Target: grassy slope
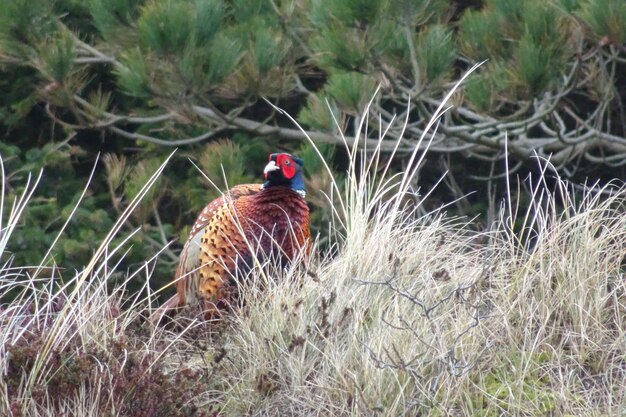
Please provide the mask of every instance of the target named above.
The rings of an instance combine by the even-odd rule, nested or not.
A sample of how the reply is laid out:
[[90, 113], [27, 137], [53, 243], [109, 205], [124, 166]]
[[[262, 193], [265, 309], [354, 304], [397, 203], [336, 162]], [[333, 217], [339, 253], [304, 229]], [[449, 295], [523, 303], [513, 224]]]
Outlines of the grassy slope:
[[[623, 415], [626, 411], [626, 287], [623, 258], [626, 251], [626, 188], [613, 188], [611, 197], [589, 191], [577, 202], [561, 181], [552, 194], [539, 179], [534, 184], [531, 209], [524, 214], [505, 204], [499, 221], [486, 233], [471, 232], [460, 219], [448, 219], [443, 212], [420, 216], [417, 200], [410, 192], [415, 171], [389, 178], [373, 152], [364, 165], [355, 151], [344, 194], [333, 193], [337, 224], [333, 226], [334, 255], [320, 255], [280, 274], [267, 269], [254, 275], [265, 284], [242, 287], [247, 306], [217, 325], [191, 321], [153, 329], [142, 322], [149, 312], [150, 293], [126, 300], [123, 285], [112, 291], [105, 284], [116, 268], [106, 241], [87, 268], [79, 272], [69, 285], [58, 287], [53, 269], [25, 269], [5, 264], [0, 271], [0, 297], [10, 292], [21, 295], [0, 310], [0, 415], [31, 416], [68, 415], [76, 416], [291, 415], [413, 415]], [[148, 263], [129, 279], [149, 279]], [[11, 235], [4, 222], [0, 250]], [[556, 195], [567, 209], [557, 209]], [[18, 224], [18, 211], [8, 224]], [[419, 166], [420, 154], [410, 166]]]

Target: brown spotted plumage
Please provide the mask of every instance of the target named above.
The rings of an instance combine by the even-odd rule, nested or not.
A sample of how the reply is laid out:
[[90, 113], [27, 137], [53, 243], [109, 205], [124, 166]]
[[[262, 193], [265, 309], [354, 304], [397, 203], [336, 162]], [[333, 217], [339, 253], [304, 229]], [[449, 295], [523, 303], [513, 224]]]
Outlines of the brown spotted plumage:
[[152, 317], [157, 320], [168, 310], [175, 307], [198, 303], [203, 309], [207, 316], [211, 316], [224, 305], [228, 305], [230, 300], [236, 292], [236, 278], [249, 270], [255, 258], [274, 257], [283, 262], [291, 261], [302, 251], [310, 250], [309, 210], [306, 203], [301, 160], [290, 154], [271, 154], [264, 172], [266, 179], [265, 184], [248, 184], [235, 186], [222, 196], [213, 201], [203, 209], [192, 228], [187, 241], [181, 253], [179, 264], [175, 274], [177, 294], [165, 303]]

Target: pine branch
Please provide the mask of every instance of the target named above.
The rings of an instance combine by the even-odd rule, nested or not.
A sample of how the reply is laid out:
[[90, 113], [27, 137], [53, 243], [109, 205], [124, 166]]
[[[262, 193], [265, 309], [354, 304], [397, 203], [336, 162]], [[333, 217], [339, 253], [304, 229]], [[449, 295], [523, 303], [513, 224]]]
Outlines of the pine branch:
[[[608, 71], [603, 75], [608, 80], [616, 79], [615, 66], [607, 66], [607, 62], [620, 62], [619, 50], [611, 48], [610, 53], [596, 46], [587, 54], [583, 54], [583, 46], [579, 44], [580, 52], [559, 84], [558, 90], [525, 102], [518, 102], [510, 115], [498, 118], [476, 112], [465, 106], [458, 106], [443, 119], [429, 147], [431, 152], [448, 154], [462, 152], [484, 160], [502, 159], [505, 137], [509, 138], [509, 153], [520, 160], [526, 160], [536, 154], [542, 157], [551, 157], [554, 164], [563, 168], [576, 158], [613, 165], [626, 165], [626, 139], [602, 130], [610, 99], [608, 95], [586, 119], [578, 116], [567, 103], [569, 94], [590, 82], [585, 78], [581, 79], [581, 66], [588, 61], [601, 60]], [[206, 131], [196, 136], [179, 139], [166, 139], [129, 130], [124, 125], [152, 125], [158, 129], [162, 123], [189, 119], [171, 110], [155, 116], [132, 116], [103, 112], [77, 94], [74, 99], [84, 117], [90, 121], [90, 128], [105, 129], [122, 137], [163, 146], [183, 146], [209, 140], [225, 129], [234, 129], [261, 136], [273, 136], [288, 140], [305, 141], [307, 137], [319, 143], [355, 145], [356, 138], [352, 136], [343, 137], [336, 134], [303, 130], [279, 126], [273, 113], [262, 122], [241, 116], [254, 102], [246, 100], [226, 114], [211, 102], [210, 97], [202, 97], [203, 103], [180, 103], [180, 108], [189, 109], [206, 124]], [[424, 120], [429, 119], [441, 102], [422, 85], [417, 92], [416, 82], [421, 77], [411, 33], [407, 32], [405, 36], [409, 45], [410, 61], [414, 79], [395, 78], [386, 71], [382, 62], [376, 64], [393, 85], [393, 89], [385, 92], [373, 106], [371, 114], [380, 114], [381, 128], [396, 134], [406, 133], [398, 153], [411, 153], [417, 144], [416, 139], [424, 135]], [[79, 55], [73, 62], [82, 65], [106, 64], [122, 69], [127, 69], [122, 62], [73, 35]], [[390, 101], [406, 109], [396, 116], [385, 107]], [[395, 144], [383, 141], [380, 146], [383, 153], [395, 150]], [[312, 94], [296, 76], [299, 91], [307, 95]], [[568, 128], [563, 116], [576, 121], [576, 128]], [[405, 128], [393, 124], [396, 120], [411, 120]], [[376, 147], [378, 140], [367, 139], [363, 146]], [[284, 19], [276, 5], [272, 5], [282, 22]], [[414, 103], [411, 107], [405, 105], [409, 99]], [[530, 131], [535, 134], [528, 137]]]

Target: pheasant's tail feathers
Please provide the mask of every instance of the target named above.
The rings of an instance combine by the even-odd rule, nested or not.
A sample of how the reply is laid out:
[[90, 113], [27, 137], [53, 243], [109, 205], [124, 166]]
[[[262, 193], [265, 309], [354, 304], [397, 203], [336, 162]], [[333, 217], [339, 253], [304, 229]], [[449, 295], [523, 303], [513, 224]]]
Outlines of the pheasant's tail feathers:
[[156, 327], [163, 318], [166, 315], [170, 312], [180, 307], [180, 302], [178, 294], [175, 294], [149, 316], [149, 321], [152, 325]]

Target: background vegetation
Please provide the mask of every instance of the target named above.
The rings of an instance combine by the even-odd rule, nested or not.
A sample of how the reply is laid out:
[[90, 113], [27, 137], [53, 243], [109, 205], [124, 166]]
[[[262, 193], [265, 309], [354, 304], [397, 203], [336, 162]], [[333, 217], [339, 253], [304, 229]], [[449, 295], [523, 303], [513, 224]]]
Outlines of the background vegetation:
[[[345, 172], [347, 160], [339, 130], [351, 144], [365, 104], [374, 97], [368, 122], [371, 138], [385, 131], [388, 137], [401, 137], [393, 170], [403, 169], [417, 144], [421, 134], [450, 84], [475, 62], [488, 60], [453, 98], [454, 108], [443, 119], [412, 187], [428, 189], [448, 172], [427, 209], [477, 191], [451, 208], [464, 215], [481, 215], [483, 224], [494, 221], [498, 200], [503, 196], [504, 144], [508, 134], [509, 171], [523, 177], [535, 170], [532, 155], [550, 156], [556, 173], [579, 182], [625, 178], [626, 151], [624, 102], [626, 79], [626, 4], [620, 0], [496, 0], [451, 2], [439, 0], [378, 1], [372, 0], [317, 1], [161, 0], [140, 1], [10, 0], [0, 9], [0, 153], [4, 160], [9, 190], [19, 192], [25, 174], [46, 167], [40, 190], [21, 218], [19, 238], [12, 240], [8, 249], [18, 264], [37, 264], [68, 217], [97, 158], [96, 170], [88, 192], [55, 248], [54, 262], [70, 272], [89, 262], [95, 242], [100, 241], [152, 172], [176, 146], [179, 150], [158, 184], [128, 220], [127, 230], [141, 229], [132, 237], [134, 249], [123, 265], [138, 265], [174, 238], [184, 239], [196, 213], [218, 193], [204, 182], [189, 157], [220, 186], [258, 180], [265, 154], [277, 148], [299, 153], [305, 157], [315, 230], [324, 231], [331, 216], [319, 191], [328, 192], [329, 176], [297, 127], [263, 98], [292, 114], [319, 146], [338, 176]], [[174, 243], [155, 264], [155, 285], [169, 281], [181, 243]], [[396, 142], [383, 140], [381, 158], [387, 159]]]

